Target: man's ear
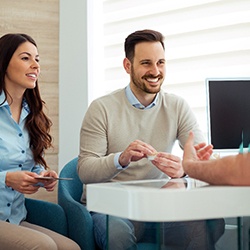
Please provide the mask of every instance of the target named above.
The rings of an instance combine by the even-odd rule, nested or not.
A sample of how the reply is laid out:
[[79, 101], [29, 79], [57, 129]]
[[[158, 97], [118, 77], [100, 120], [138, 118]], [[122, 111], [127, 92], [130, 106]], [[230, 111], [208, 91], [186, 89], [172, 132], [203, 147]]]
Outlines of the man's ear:
[[129, 74], [131, 73], [131, 63], [129, 59], [128, 58], [124, 58], [123, 62], [123, 66], [126, 72]]

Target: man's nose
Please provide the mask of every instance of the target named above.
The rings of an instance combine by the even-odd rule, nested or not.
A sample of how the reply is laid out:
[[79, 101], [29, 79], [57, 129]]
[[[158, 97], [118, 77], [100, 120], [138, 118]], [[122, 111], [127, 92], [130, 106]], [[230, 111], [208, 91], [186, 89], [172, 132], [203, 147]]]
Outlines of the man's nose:
[[159, 75], [160, 71], [158, 67], [158, 65], [152, 65], [150, 69], [150, 74], [155, 76]]

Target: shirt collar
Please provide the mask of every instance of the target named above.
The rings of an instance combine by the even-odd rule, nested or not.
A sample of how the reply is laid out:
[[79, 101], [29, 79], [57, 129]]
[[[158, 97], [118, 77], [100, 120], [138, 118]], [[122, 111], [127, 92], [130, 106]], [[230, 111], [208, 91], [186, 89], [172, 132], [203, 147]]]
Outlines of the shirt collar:
[[[7, 99], [6, 101], [5, 98], [6, 97], [4, 91], [2, 91], [2, 93], [0, 95], [0, 107], [2, 107], [8, 105]], [[3, 104], [4, 99], [5, 101]]]
[[28, 104], [25, 98], [23, 98], [22, 105], [22, 107], [27, 111], [25, 112], [30, 113], [30, 109]]
[[[2, 93], [0, 95], [0, 105], [1, 103], [3, 103], [2, 105], [1, 104], [0, 107], [7, 106], [9, 107], [9, 105], [7, 101], [7, 100], [5, 100], [5, 99], [6, 95], [5, 94], [3, 90]], [[22, 103], [22, 108], [28, 113], [30, 113], [30, 109], [27, 102], [25, 98], [23, 98]], [[6, 101], [4, 103], [2, 102], [4, 101], [4, 100]]]
[[129, 85], [125, 88], [125, 92], [129, 102], [135, 107], [139, 109], [149, 109], [155, 106], [157, 102], [158, 98], [158, 92], [156, 95], [153, 102], [146, 107], [140, 103], [138, 99], [135, 96], [132, 91], [130, 87], [130, 85]]

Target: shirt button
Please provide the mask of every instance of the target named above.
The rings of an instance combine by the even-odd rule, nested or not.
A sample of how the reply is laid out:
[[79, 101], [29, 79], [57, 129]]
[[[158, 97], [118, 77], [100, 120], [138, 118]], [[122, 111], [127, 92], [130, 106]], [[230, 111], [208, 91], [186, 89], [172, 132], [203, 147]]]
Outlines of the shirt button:
[[22, 164], [17, 165], [21, 168], [22, 166]]
[[25, 152], [25, 150], [23, 150], [20, 152], [24, 154]]
[[20, 138], [22, 135], [22, 133], [17, 134], [19, 135]]
[[7, 205], [9, 208], [11, 204], [9, 203]]

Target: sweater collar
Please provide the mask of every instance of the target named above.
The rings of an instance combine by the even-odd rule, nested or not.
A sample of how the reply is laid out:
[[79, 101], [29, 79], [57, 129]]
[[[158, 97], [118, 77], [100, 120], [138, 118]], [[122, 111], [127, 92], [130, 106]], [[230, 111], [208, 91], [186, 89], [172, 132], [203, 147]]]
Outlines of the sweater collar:
[[149, 109], [155, 106], [157, 102], [159, 94], [157, 93], [155, 97], [153, 102], [146, 107], [139, 102], [139, 101], [133, 93], [130, 87], [130, 85], [128, 85], [127, 87], [126, 85], [125, 92], [127, 97], [129, 102], [130, 102], [130, 104], [139, 109]]

